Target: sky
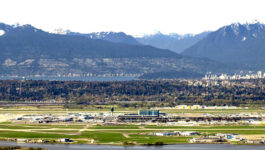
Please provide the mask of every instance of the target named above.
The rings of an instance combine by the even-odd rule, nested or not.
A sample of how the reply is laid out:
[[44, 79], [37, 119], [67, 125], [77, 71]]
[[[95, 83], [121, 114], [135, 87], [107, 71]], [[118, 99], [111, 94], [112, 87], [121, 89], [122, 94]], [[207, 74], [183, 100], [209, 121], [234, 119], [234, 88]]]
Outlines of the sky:
[[146, 34], [152, 34], [159, 31], [166, 34], [171, 33], [185, 34], [188, 33], [196, 34], [205, 31], [213, 31], [225, 25], [237, 22], [243, 23], [257, 20], [261, 22], [265, 22], [265, 0], [0, 0], [0, 22], [11, 24], [30, 24], [46, 31], [52, 31], [59, 28], [76, 32], [87, 33], [105, 31], [124, 32], [131, 35], [138, 36]]

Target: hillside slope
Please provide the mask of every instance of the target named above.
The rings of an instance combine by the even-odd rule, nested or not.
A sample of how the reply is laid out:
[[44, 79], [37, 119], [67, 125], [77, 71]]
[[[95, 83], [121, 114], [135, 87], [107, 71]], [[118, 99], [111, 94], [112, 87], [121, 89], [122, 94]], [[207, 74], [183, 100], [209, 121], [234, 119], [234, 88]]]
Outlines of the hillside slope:
[[235, 23], [237, 24], [232, 24], [221, 28], [216, 31], [211, 33], [205, 38], [200, 41], [196, 44], [189, 48], [185, 50], [182, 54], [194, 57], [203, 57], [207, 58], [221, 62], [231, 64], [239, 64], [243, 66], [246, 66], [250, 68], [260, 69], [264, 69], [265, 63], [264, 58], [265, 60], [265, 25], [260, 23], [245, 24]]

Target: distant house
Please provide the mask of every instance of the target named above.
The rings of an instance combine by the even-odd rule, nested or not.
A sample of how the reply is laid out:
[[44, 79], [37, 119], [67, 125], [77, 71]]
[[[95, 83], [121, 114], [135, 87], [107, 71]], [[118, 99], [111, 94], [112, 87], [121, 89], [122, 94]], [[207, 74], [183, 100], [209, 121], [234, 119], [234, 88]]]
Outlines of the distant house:
[[179, 109], [203, 109], [203, 106], [199, 105], [194, 105], [190, 106], [186, 105], [179, 105], [174, 108]]
[[196, 135], [200, 135], [199, 132], [191, 131], [183, 131], [185, 132], [180, 132], [180, 135], [183, 136], [189, 136]]
[[227, 134], [219, 133], [215, 135], [223, 137], [227, 140], [234, 141], [239, 141], [240, 139], [239, 137], [238, 139], [238, 134]]
[[239, 107], [233, 106], [208, 106], [194, 105], [191, 106], [187, 105], [178, 105], [174, 108], [179, 109], [239, 109]]
[[188, 106], [186, 105], [179, 105], [174, 108], [178, 109], [188, 109]]
[[212, 137], [208, 136], [210, 137], [202, 137], [190, 139], [190, 142], [193, 143], [211, 143], [224, 142], [224, 140], [220, 137]]
[[163, 132], [161, 133], [155, 133], [156, 136], [168, 136], [177, 135], [177, 133], [175, 132]]
[[73, 142], [73, 141], [67, 138], [60, 138], [59, 137], [58, 142]]
[[19, 143], [27, 143], [28, 141], [28, 139], [16, 139], [16, 142]]

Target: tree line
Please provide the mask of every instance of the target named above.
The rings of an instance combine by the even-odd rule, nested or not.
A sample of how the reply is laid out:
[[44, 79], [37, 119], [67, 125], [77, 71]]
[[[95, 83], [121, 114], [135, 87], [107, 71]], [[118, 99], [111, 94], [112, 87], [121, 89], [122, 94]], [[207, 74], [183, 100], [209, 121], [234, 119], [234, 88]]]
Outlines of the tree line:
[[221, 85], [191, 84], [187, 81], [176, 80], [174, 81], [128, 81], [102, 82], [67, 81], [47, 81], [27, 80], [23, 81], [17, 80], [0, 80], [0, 100], [3, 101], [23, 102], [36, 101], [48, 101], [52, 100], [57, 101], [61, 101], [66, 103], [83, 104], [106, 104], [115, 103], [126, 107], [139, 105], [168, 106], [183, 104], [217, 105], [232, 105], [236, 106], [245, 105], [263, 105], [265, 101], [265, 90], [264, 92], [265, 80], [243, 80], [229, 81], [232, 85]]

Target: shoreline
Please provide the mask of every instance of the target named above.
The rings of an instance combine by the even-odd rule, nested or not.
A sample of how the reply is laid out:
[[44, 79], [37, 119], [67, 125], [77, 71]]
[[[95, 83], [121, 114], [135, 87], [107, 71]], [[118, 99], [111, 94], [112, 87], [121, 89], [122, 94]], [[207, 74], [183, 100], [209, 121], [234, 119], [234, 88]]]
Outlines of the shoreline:
[[24, 142], [18, 142], [14, 141], [6, 140], [1, 139], [0, 142], [5, 142], [17, 144], [33, 144], [50, 145], [90, 145], [94, 146], [98, 145], [107, 146], [121, 146], [125, 147], [142, 146], [146, 147], [153, 146], [159, 146], [176, 145], [198, 145], [196, 144], [205, 145], [233, 145], [237, 146], [242, 145], [242, 146], [246, 145], [253, 146], [261, 146], [265, 144], [256, 144], [238, 143], [224, 142], [220, 143], [216, 142], [217, 143], [180, 143], [162, 144], [148, 143], [140, 144], [127, 142], [130, 144], [111, 143], [101, 143], [93, 144], [95, 143], [90, 144], [88, 143], [84, 144], [72, 142], [66, 143], [68, 142], [64, 142], [46, 143], [42, 143]]
[[263, 150], [265, 146], [259, 145], [237, 145], [224, 143], [222, 144], [196, 144], [198, 143], [190, 144], [175, 144], [155, 145], [126, 145], [128, 146], [123, 145], [119, 145], [101, 144], [62, 144], [64, 143], [57, 144], [59, 143], [51, 144], [40, 144], [26, 143], [6, 142], [0, 141], [0, 147], [6, 147], [11, 146], [11, 147], [15, 146], [19, 146], [23, 148], [31, 147], [34, 148], [40, 148], [50, 150], [81, 150], [85, 149], [102, 150], [102, 149], [109, 150], [114, 150], [118, 149], [125, 150], [143, 150], [147, 148], [148, 150], [151, 149], [159, 150], [163, 149], [170, 150], [173, 148], [178, 148], [188, 150], [194, 150], [194, 148], [204, 149], [206, 149], [204, 150], [225, 148], [227, 150], [235, 150], [239, 149], [244, 150], [254, 149], [259, 150]]

